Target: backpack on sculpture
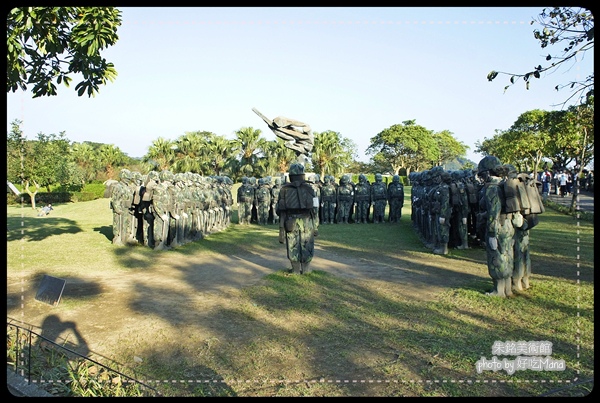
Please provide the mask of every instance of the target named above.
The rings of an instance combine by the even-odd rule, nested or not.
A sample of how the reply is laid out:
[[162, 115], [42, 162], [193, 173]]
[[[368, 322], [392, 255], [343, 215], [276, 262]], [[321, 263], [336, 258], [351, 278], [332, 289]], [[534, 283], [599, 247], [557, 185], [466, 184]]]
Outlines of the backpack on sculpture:
[[540, 195], [535, 182], [527, 173], [519, 173], [516, 178], [508, 178], [503, 181], [503, 188], [502, 211], [505, 213], [511, 213], [520, 212], [528, 223], [527, 230], [535, 227], [539, 222], [538, 215], [544, 213], [545, 209]]

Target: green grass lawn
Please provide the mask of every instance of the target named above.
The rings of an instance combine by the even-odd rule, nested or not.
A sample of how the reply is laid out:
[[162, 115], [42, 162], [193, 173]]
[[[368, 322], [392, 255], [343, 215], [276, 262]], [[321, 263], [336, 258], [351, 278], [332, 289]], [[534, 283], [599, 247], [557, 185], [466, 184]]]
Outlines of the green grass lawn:
[[[534, 286], [523, 295], [502, 299], [483, 295], [490, 282], [472, 281], [443, 293], [429, 303], [410, 301], [390, 287], [378, 288], [320, 271], [304, 276], [289, 276], [282, 271], [267, 275], [260, 284], [243, 288], [235, 297], [235, 307], [221, 312], [217, 320], [239, 323], [239, 334], [217, 340], [189, 340], [183, 345], [172, 342], [156, 347], [155, 359], [146, 361], [137, 369], [149, 379], [185, 379], [193, 368], [208, 368], [221, 382], [193, 385], [175, 382], [160, 386], [166, 396], [419, 396], [456, 397], [583, 396], [592, 392], [594, 373], [594, 266], [593, 223], [562, 214], [549, 208], [540, 218], [540, 224], [530, 232]], [[59, 277], [87, 271], [125, 272], [141, 261], [151, 261], [153, 252], [143, 247], [115, 249], [112, 245], [112, 215], [106, 199], [57, 206], [49, 216], [40, 218], [27, 206], [7, 206], [7, 272], [30, 274], [41, 261], [47, 271]], [[410, 225], [410, 192], [408, 187], [401, 225], [384, 237], [376, 225], [322, 225], [319, 238], [320, 245], [328, 251], [370, 260], [403, 256], [421, 262], [429, 256]], [[477, 363], [494, 358], [516, 360], [516, 355], [492, 354], [494, 342], [550, 342], [552, 362], [564, 362], [565, 370], [476, 371]], [[182, 248], [175, 253], [189, 255], [204, 253], [225, 254], [233, 247], [242, 248], [278, 246], [276, 227], [234, 226], [226, 231]], [[484, 248], [454, 251], [443, 258], [446, 265], [474, 265], [486, 273]], [[164, 349], [180, 358], [176, 361], [160, 358]], [[123, 345], [123, 354], [135, 354]]]

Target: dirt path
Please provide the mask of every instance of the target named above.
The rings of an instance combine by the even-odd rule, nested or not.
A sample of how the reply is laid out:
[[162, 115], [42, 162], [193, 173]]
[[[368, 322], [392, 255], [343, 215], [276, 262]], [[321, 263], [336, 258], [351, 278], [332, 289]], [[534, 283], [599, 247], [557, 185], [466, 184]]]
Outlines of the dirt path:
[[[65, 340], [76, 350], [86, 354], [110, 357], [112, 349], [126, 340], [129, 344], [146, 343], [158, 333], [162, 337], [179, 337], [187, 331], [202, 332], [209, 338], [214, 328], [202, 319], [214, 318], [219, 309], [233, 309], [240, 288], [260, 283], [265, 275], [288, 268], [289, 264], [284, 251], [279, 248], [273, 251], [245, 251], [229, 255], [181, 256], [174, 262], [168, 253], [158, 257], [149, 272], [137, 270], [108, 277], [102, 275], [83, 277], [67, 282], [61, 303], [56, 307], [35, 300], [37, 282], [13, 278], [8, 278], [8, 317], [28, 324], [35, 331], [53, 340]], [[317, 245], [312, 268], [381, 288], [393, 287], [402, 295], [413, 301], [430, 300], [444, 290], [458, 285], [475, 277], [487, 278], [487, 274], [473, 269], [477, 264], [455, 269], [455, 275], [448, 276], [448, 258], [425, 253], [419, 258], [403, 257], [400, 252], [396, 258], [383, 257], [374, 261], [361, 258], [356, 260], [325, 250]]]

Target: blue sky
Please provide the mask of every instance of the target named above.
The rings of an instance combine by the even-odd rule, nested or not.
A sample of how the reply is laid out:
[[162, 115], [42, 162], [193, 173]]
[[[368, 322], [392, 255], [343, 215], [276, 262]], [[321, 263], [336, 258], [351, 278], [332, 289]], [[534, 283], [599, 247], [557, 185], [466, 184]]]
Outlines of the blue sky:
[[59, 96], [32, 99], [30, 92], [7, 93], [7, 132], [13, 119], [20, 119], [26, 138], [34, 139], [39, 131], [47, 134], [64, 132], [70, 141], [90, 141], [113, 144], [132, 157], [142, 157], [158, 137], [174, 140], [188, 132], [209, 131], [233, 139], [236, 131], [244, 127], [259, 129], [268, 141], [277, 138], [252, 110], [253, 106], [270, 118], [284, 116], [310, 124], [314, 132], [333, 130], [357, 143], [359, 160], [368, 161], [365, 151], [372, 137], [386, 128], [410, 119], [434, 132], [448, 130], [470, 148], [466, 156], [477, 163], [482, 157], [474, 152], [476, 142], [493, 136], [496, 130], [507, 130], [522, 113], [533, 109], [554, 110], [570, 95], [567, 91], [554, 91], [556, 85], [583, 78], [593, 71], [593, 54], [587, 54], [581, 62], [532, 82], [528, 91], [522, 80], [505, 92], [508, 76], [500, 76], [490, 83], [485, 77], [492, 70], [521, 74], [544, 62], [548, 53], [559, 54], [562, 44], [543, 50], [533, 36], [534, 25], [529, 22], [542, 11], [542, 7], [337, 8], [333, 7], [281, 8], [227, 8], [137, 7], [121, 8], [123, 25], [118, 29], [119, 41], [102, 53], [107, 60], [114, 63], [119, 77], [101, 88], [96, 98], [78, 97], [73, 88], [58, 87]]

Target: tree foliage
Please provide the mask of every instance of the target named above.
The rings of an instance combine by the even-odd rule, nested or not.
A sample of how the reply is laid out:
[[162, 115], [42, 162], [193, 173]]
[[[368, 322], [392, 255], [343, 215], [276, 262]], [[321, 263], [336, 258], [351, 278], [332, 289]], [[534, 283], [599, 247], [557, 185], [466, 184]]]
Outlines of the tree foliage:
[[[521, 74], [492, 71], [487, 76], [488, 81], [492, 81], [500, 74], [510, 76], [510, 84], [505, 87], [505, 91], [520, 79], [524, 81], [527, 89], [529, 89], [532, 78], [541, 78], [541, 73], [551, 73], [565, 66], [570, 66], [582, 58], [584, 54], [594, 48], [594, 16], [587, 8], [556, 7], [552, 8], [544, 8], [537, 18], [531, 21], [532, 25], [536, 23], [542, 27], [533, 31], [534, 38], [539, 41], [542, 49], [546, 49], [549, 45], [566, 44], [556, 55], [548, 54], [545, 59], [545, 64], [536, 66], [530, 71]], [[557, 91], [567, 87], [572, 91], [572, 95], [567, 98], [563, 104], [576, 97], [581, 104], [594, 95], [594, 71], [584, 79], [555, 85]]]
[[113, 7], [20, 7], [11, 9], [7, 18], [7, 92], [15, 92], [19, 89], [26, 91], [32, 85], [33, 98], [57, 95], [57, 83], [69, 87], [74, 75], [81, 75], [83, 79], [74, 87], [80, 97], [87, 92], [89, 98], [99, 92], [99, 86], [115, 79], [117, 75], [114, 65], [101, 56], [101, 51], [118, 41], [117, 29], [121, 24], [121, 12]]
[[[47, 135], [43, 133], [38, 133], [37, 140], [26, 140], [21, 127], [22, 121], [16, 120], [11, 123], [11, 130], [7, 135], [7, 179], [24, 185], [26, 191], [30, 194], [33, 208], [35, 208], [35, 195], [41, 186], [50, 192], [50, 186], [61, 181], [65, 181], [63, 165], [68, 164], [70, 160], [70, 144], [64, 133]], [[35, 185], [35, 192], [31, 192], [29, 188], [30, 184]]]
[[312, 163], [312, 170], [317, 173], [323, 178], [327, 174], [332, 175], [336, 177], [342, 174], [347, 168], [355, 152], [355, 145], [351, 140], [343, 138], [340, 133], [329, 130], [321, 133], [314, 133], [314, 146], [311, 157]]
[[452, 161], [460, 157], [464, 157], [469, 147], [462, 142], [457, 140], [454, 136], [453, 133], [447, 130], [432, 134], [437, 144], [439, 150], [438, 165], [443, 165]]
[[414, 120], [407, 120], [400, 125], [396, 124], [384, 130], [371, 138], [371, 143], [367, 149], [367, 154], [370, 154], [376, 164], [387, 165], [392, 173], [397, 174], [402, 167], [407, 170], [407, 175], [412, 170], [418, 171], [429, 167], [440, 159], [440, 150], [431, 130], [416, 124]]
[[524, 171], [538, 172], [545, 160], [550, 160], [553, 166], [563, 169], [573, 163], [578, 166], [585, 166], [593, 160], [594, 146], [593, 96], [586, 103], [579, 105], [573, 105], [566, 110], [554, 111], [533, 110], [521, 114], [509, 129], [502, 131], [497, 131], [493, 137], [476, 143], [476, 152], [486, 155], [495, 155], [503, 162], [512, 164]]

